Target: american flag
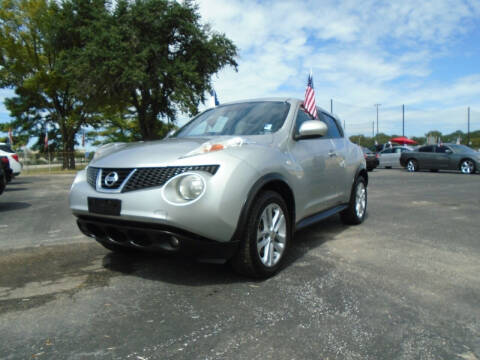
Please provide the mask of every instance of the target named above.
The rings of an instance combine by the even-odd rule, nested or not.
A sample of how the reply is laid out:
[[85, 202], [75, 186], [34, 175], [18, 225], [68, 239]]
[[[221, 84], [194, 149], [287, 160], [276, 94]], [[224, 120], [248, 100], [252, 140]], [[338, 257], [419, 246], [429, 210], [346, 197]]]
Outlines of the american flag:
[[13, 144], [13, 136], [11, 128], [10, 127], [8, 133], [8, 137], [9, 145], [12, 146]]
[[46, 150], [48, 149], [48, 132], [46, 128], [45, 130], [44, 146], [45, 151]]
[[312, 73], [310, 72], [308, 79], [307, 86], [305, 94], [304, 107], [309, 114], [313, 116], [313, 118], [317, 119], [317, 112], [315, 102], [315, 96]]

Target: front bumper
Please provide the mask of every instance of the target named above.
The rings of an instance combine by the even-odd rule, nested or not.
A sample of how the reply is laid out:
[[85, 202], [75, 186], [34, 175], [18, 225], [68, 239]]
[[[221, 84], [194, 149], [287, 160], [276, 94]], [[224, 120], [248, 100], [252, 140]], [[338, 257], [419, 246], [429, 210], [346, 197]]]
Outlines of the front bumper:
[[[78, 173], [71, 188], [69, 201], [73, 214], [79, 218], [86, 217], [94, 217], [98, 219], [111, 220], [119, 224], [129, 222], [141, 223], [147, 226], [162, 226], [177, 229], [199, 237], [222, 243], [231, 242], [237, 229], [241, 213], [251, 186], [252, 179], [256, 179], [258, 174], [244, 162], [237, 164], [230, 160], [230, 164], [220, 166], [215, 176], [205, 172], [197, 172], [204, 178], [206, 186], [204, 193], [197, 201], [184, 205], [174, 204], [166, 199], [161, 186], [132, 191], [116, 193], [99, 192], [87, 182], [86, 172], [82, 171]], [[88, 198], [121, 200], [121, 210], [118, 216], [93, 213], [89, 212]]]
[[228, 259], [232, 257], [238, 246], [238, 242], [233, 241], [222, 243], [205, 238], [174, 227], [164, 225], [112, 219], [90, 216], [81, 216], [77, 218], [77, 223], [81, 231], [86, 235], [95, 239], [101, 244], [119, 246], [127, 248], [159, 252], [168, 253], [178, 253], [202, 259]]

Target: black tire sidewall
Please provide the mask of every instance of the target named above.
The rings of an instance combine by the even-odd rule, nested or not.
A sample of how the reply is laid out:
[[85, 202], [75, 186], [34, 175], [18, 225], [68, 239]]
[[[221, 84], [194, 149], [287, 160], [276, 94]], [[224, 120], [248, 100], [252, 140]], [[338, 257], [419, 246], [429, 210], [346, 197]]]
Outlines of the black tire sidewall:
[[[281, 267], [287, 254], [291, 241], [291, 220], [287, 205], [282, 197], [277, 193], [273, 191], [266, 191], [259, 196], [258, 200], [251, 210], [249, 217], [247, 232], [248, 236], [247, 241], [249, 241], [250, 255], [254, 268], [255, 266], [256, 273], [262, 277], [267, 277], [276, 273]], [[257, 231], [260, 221], [261, 215], [266, 207], [271, 204], [275, 204], [281, 207], [285, 217], [286, 225], [286, 238], [285, 247], [281, 258], [275, 266], [267, 267], [263, 264], [259, 256], [257, 248]]]

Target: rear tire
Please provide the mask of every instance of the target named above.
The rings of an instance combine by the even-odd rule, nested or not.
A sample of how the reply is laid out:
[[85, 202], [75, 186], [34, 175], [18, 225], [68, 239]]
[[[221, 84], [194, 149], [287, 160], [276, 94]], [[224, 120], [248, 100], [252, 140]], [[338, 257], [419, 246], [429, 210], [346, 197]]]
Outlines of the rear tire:
[[418, 163], [415, 159], [410, 159], [406, 161], [408, 162], [407, 163], [406, 167], [407, 171], [412, 172], [417, 172], [419, 170]]
[[239, 248], [237, 252], [231, 260], [230, 263], [235, 271], [241, 274], [257, 278], [267, 278], [275, 274], [281, 267], [284, 261], [290, 242], [292, 234], [291, 227], [291, 217], [287, 206], [284, 200], [277, 192], [271, 191], [261, 192], [257, 198], [253, 206], [248, 213], [247, 225], [243, 233]]
[[353, 225], [357, 225], [363, 222], [366, 215], [367, 207], [367, 188], [365, 179], [360, 175], [356, 180], [352, 189], [352, 190], [348, 207], [340, 213], [341, 221], [346, 224]]

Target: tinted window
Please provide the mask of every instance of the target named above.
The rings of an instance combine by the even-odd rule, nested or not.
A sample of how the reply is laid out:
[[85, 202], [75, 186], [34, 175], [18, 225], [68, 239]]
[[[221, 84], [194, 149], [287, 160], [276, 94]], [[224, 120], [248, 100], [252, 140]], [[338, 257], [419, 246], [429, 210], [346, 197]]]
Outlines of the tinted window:
[[382, 151], [381, 150], [381, 154], [388, 154], [393, 153], [393, 149], [391, 148], [387, 149], [386, 149]]
[[250, 103], [243, 103], [220, 106], [206, 111], [195, 118], [179, 130], [173, 137], [215, 136], [230, 135], [260, 135], [273, 133], [280, 129], [284, 122], [290, 106], [287, 102], [252, 102]]
[[295, 124], [295, 135], [298, 135], [299, 133], [300, 126], [306, 121], [313, 120], [313, 118], [308, 114], [307, 114], [303, 108], [299, 108], [298, 113], [297, 111], [297, 116]]
[[422, 152], [433, 152], [434, 150], [434, 146], [426, 146], [419, 148], [419, 150], [417, 151]]
[[451, 152], [451, 150], [446, 146], [437, 146], [436, 148], [436, 152], [438, 153], [442, 153]]
[[329, 138], [341, 138], [342, 136], [337, 124], [337, 122], [330, 116], [324, 113], [320, 113], [323, 117], [324, 122], [326, 123], [328, 127], [328, 131], [326, 137]]
[[402, 152], [402, 148], [394, 148], [394, 153], [401, 153]]
[[10, 147], [9, 145], [3, 144], [1, 145], [0, 146], [0, 150], [10, 153], [14, 153], [14, 152]]

